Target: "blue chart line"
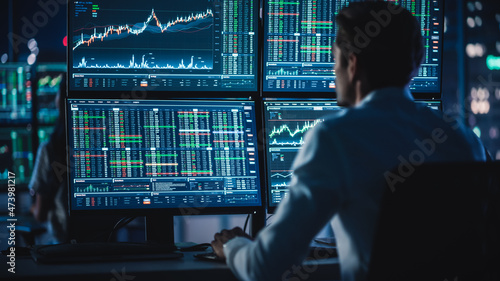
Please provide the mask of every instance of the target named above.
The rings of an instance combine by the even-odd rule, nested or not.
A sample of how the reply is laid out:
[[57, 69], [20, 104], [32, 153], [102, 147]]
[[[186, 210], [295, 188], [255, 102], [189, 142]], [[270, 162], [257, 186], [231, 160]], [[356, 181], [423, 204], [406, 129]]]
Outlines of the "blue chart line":
[[289, 173], [275, 173], [271, 175], [271, 178], [277, 178], [286, 179], [291, 177], [293, 173], [291, 172]]
[[280, 189], [287, 188], [290, 186], [290, 183], [293, 172], [277, 172], [272, 174], [271, 175], [271, 184], [272, 188]]
[[279, 189], [287, 188], [291, 185], [290, 184], [286, 182], [281, 182], [283, 183], [272, 184], [271, 186], [274, 188]]
[[[99, 41], [121, 39], [130, 35], [139, 35], [147, 30], [153, 33], [161, 33], [169, 31], [177, 32], [190, 29], [192, 26], [187, 26], [179, 28], [173, 28], [178, 24], [185, 24], [208, 18], [213, 16], [213, 12], [209, 9], [205, 12], [194, 14], [184, 17], [177, 17], [177, 19], [169, 21], [165, 24], [162, 24], [157, 17], [153, 8], [152, 12], [146, 21], [142, 23], [137, 23], [131, 26], [127, 24], [116, 26], [113, 25], [104, 27], [104, 32], [98, 34], [95, 27], [92, 35], [86, 35], [82, 33], [75, 43], [73, 49], [74, 50], [80, 46], [85, 44], [89, 46], [97, 40]], [[154, 19], [156, 22], [156, 26], [151, 26], [150, 24]], [[202, 29], [208, 28], [206, 27]]]
[[129, 61], [129, 65], [123, 65], [119, 63], [115, 65], [104, 64], [104, 65], [95, 64], [93, 65], [88, 63], [84, 56], [81, 61], [76, 68], [96, 68], [103, 69], [101, 68], [132, 69], [211, 69], [213, 68], [206, 65], [199, 65], [194, 62], [194, 56], [191, 56], [191, 60], [189, 64], [185, 65], [183, 58], [177, 66], [168, 64], [167, 62], [165, 66], [154, 65], [150, 65], [144, 54], [140, 63], [135, 61], [135, 57], [133, 54], [131, 60]]
[[279, 141], [275, 138], [270, 144], [270, 145], [287, 146], [302, 146], [304, 143], [302, 136], [299, 140], [295, 141], [296, 140], [284, 141]]
[[[106, 14], [102, 14], [101, 23], [80, 22], [79, 26], [93, 26], [88, 28], [83, 28], [73, 31], [73, 68], [78, 69], [146, 69], [179, 70], [210, 70], [214, 68], [213, 53], [213, 41], [214, 15], [211, 9], [201, 12], [195, 12], [181, 16], [172, 17], [168, 22], [162, 23], [153, 8], [145, 21], [133, 24], [100, 24], [106, 20]], [[123, 14], [123, 18], [135, 16], [135, 14]]]

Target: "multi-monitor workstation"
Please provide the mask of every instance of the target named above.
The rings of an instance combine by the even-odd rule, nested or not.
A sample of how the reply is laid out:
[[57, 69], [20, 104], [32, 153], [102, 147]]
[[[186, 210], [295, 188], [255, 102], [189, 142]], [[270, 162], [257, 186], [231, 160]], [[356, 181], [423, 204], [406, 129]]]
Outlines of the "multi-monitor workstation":
[[[159, 1], [92, 0], [88, 1], [70, 1], [68, 5], [68, 47], [66, 117], [68, 149], [70, 214], [116, 213], [149, 215], [156, 211], [172, 215], [185, 214], [186, 209], [197, 209], [189, 214], [220, 213], [255, 213], [267, 209], [270, 213], [286, 195], [291, 175], [291, 163], [303, 144], [303, 135], [331, 112], [344, 109], [336, 104], [334, 63], [331, 48], [335, 40], [335, 15], [352, 1], [338, 0], [268, 1], [236, 0]], [[418, 74], [411, 83], [410, 88], [416, 99], [434, 109], [440, 110], [443, 12], [443, 1], [439, 0], [392, 1], [404, 6], [417, 17], [421, 24], [425, 48], [424, 62]], [[52, 84], [57, 83], [56, 76], [50, 78]]]

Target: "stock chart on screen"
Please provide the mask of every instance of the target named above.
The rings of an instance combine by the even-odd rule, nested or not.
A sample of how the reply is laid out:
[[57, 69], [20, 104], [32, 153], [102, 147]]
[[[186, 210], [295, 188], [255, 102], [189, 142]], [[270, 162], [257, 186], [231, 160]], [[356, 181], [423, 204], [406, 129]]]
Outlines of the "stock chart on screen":
[[[287, 196], [293, 171], [292, 166], [295, 157], [304, 144], [304, 136], [311, 128], [324, 121], [325, 116], [334, 112], [344, 110], [335, 101], [305, 100], [291, 100], [287, 101], [264, 101], [265, 121], [264, 127], [266, 134], [265, 147], [267, 162], [266, 173], [268, 192], [267, 194], [269, 207], [275, 207]], [[442, 105], [441, 101], [433, 100], [416, 100], [415, 103], [423, 105], [433, 110], [442, 111]]]
[[324, 120], [323, 117], [337, 110], [343, 110], [333, 101], [264, 101], [265, 121], [266, 143], [267, 169], [268, 201], [269, 206], [275, 206], [286, 196], [292, 174], [291, 166], [296, 155], [304, 143], [304, 136], [307, 131]]
[[[265, 1], [264, 26], [263, 92], [330, 92], [335, 90], [334, 60], [330, 49], [335, 42], [336, 30], [335, 15], [352, 1], [344, 0], [323, 0], [285, 1], [278, 0], [274, 1]], [[417, 75], [411, 83], [410, 88], [412, 92], [421, 93], [439, 93], [441, 89], [441, 56], [442, 27], [444, 23], [443, 10], [443, 1], [433, 0], [401, 0], [392, 2], [408, 9], [417, 18], [421, 25], [421, 30], [424, 40], [425, 54], [423, 63]]]
[[68, 124], [71, 173], [70, 179], [72, 210], [103, 209], [178, 208], [182, 206], [227, 207], [261, 206], [261, 199], [254, 101], [144, 101], [104, 100], [83, 100], [69, 99]]
[[194, 0], [190, 1], [128, 0], [96, 0], [94, 1], [73, 1], [70, 6], [69, 23], [70, 42], [69, 57], [70, 90], [79, 91], [87, 90], [105, 91], [139, 89], [162, 91], [257, 91], [258, 2], [251, 0]]

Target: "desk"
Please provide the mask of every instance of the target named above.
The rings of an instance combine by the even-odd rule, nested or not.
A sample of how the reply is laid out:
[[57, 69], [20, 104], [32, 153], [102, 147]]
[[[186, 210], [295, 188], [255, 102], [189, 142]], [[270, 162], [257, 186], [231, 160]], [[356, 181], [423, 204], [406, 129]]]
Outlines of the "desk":
[[[80, 280], [91, 281], [130, 281], [171, 280], [175, 281], [188, 280], [237, 280], [225, 264], [215, 262], [199, 260], [193, 257], [197, 252], [184, 253], [184, 258], [171, 260], [127, 261], [99, 263], [47, 264], [37, 264], [29, 257], [16, 257], [16, 263], [15, 274], [7, 272], [7, 257], [3, 255], [0, 258], [0, 280], [47, 280], [76, 281]], [[340, 275], [338, 257], [320, 260], [306, 261], [300, 274], [307, 277], [298, 280], [338, 280]]]

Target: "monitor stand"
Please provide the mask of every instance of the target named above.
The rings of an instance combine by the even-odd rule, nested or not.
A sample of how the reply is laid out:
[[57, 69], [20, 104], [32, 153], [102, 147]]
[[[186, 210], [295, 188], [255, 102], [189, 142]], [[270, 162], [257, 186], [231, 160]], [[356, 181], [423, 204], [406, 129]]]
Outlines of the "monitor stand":
[[[162, 214], [160, 211], [158, 214], [145, 216], [145, 235], [147, 243], [157, 243], [165, 245], [174, 245], [174, 227], [173, 216], [168, 214]], [[255, 238], [260, 231], [265, 227], [265, 209], [259, 209], [250, 214], [251, 216], [251, 228], [250, 230], [251, 236]]]
[[158, 214], [150, 215], [145, 216], [145, 236], [146, 242], [150, 243], [154, 243], [168, 245], [174, 245], [174, 224], [172, 215], [159, 212]]
[[31, 251], [32, 256], [35, 261], [41, 263], [60, 263], [83, 262], [101, 262], [114, 261], [137, 260], [167, 259], [180, 258], [184, 254], [176, 252], [177, 249], [174, 244], [173, 216], [169, 214], [159, 212], [154, 215], [149, 215], [145, 217], [145, 235], [146, 241], [143, 243], [94, 241], [78, 243], [69, 243], [50, 245], [36, 245]]
[[254, 211], [251, 215], [251, 235], [254, 239], [260, 231], [261, 230], [266, 226], [266, 213], [264, 208], [259, 208], [258, 210]]
[[[168, 214], [162, 214], [160, 211], [158, 214], [145, 216], [145, 233], [146, 241], [148, 242], [174, 245], [174, 227], [173, 216]], [[250, 214], [251, 216], [251, 236], [256, 237], [259, 231], [265, 227], [265, 210], [257, 210]]]
[[[83, 262], [98, 262], [132, 260], [165, 259], [169, 259], [182, 257], [183, 253], [175, 252], [177, 249], [174, 243], [174, 232], [173, 215], [159, 211], [158, 213], [145, 216], [145, 243], [113, 242], [94, 242], [70, 243], [51, 245], [37, 245], [32, 250], [32, 256], [35, 261], [41, 263], [60, 263]], [[265, 225], [265, 213], [262, 209], [251, 213], [251, 231], [253, 238]]]

